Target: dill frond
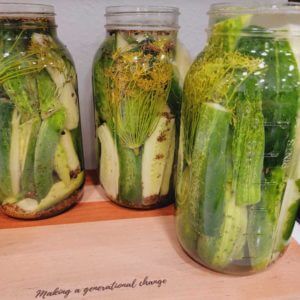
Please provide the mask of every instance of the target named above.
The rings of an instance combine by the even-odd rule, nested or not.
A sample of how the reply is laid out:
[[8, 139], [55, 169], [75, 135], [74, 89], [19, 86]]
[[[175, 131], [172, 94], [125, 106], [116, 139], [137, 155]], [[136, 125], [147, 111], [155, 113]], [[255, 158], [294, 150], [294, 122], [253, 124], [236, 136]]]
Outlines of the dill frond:
[[201, 103], [208, 102], [219, 103], [229, 110], [234, 111], [234, 97], [242, 83], [253, 73], [262, 68], [262, 62], [261, 60], [248, 57], [237, 52], [224, 52], [219, 50], [214, 44], [207, 47], [203, 55], [198, 57], [198, 59], [192, 66], [186, 78], [184, 88], [182, 115], [182, 121], [184, 125], [185, 135], [185, 148], [187, 161], [189, 162], [191, 158], [195, 136], [200, 117], [200, 107]]
[[139, 49], [124, 52], [116, 51], [113, 56], [113, 64], [105, 70], [105, 76], [108, 78], [106, 86], [106, 94], [109, 100], [109, 112], [113, 121], [116, 132], [124, 146], [133, 149], [137, 149], [142, 146], [147, 138], [151, 135], [166, 104], [170, 88], [173, 70], [172, 65], [164, 51], [162, 46], [158, 42], [152, 47], [155, 47], [156, 55], [151, 54], [143, 51], [143, 46]]
[[24, 55], [20, 54], [16, 54], [11, 56], [9, 61], [5, 61], [7, 60], [5, 58], [0, 60], [0, 84], [4, 84], [6, 81], [14, 79], [18, 77], [28, 75], [41, 70], [44, 68], [44, 64], [38, 62], [34, 55], [36, 55], [33, 53], [32, 53]]
[[74, 73], [75, 72], [71, 65], [65, 57], [64, 53], [60, 45], [50, 36], [43, 34], [34, 33], [32, 39], [31, 44], [29, 48], [29, 51], [37, 56], [38, 60], [37, 60], [39, 64], [44, 65], [44, 67], [50, 67], [54, 68], [59, 72], [63, 74], [65, 78], [65, 81], [72, 81], [73, 77], [76, 76]]
[[[44, 68], [44, 62], [40, 62], [37, 58], [39, 52], [35, 49], [28, 49], [28, 51], [25, 50], [23, 44], [22, 37], [24, 33], [23, 29], [16, 37], [14, 42], [9, 49], [5, 49], [5, 55], [4, 52], [0, 58], [0, 84], [4, 84], [6, 81], [14, 79], [23, 76], [28, 75], [41, 70]], [[2, 47], [3, 47], [3, 42], [1, 43]]]

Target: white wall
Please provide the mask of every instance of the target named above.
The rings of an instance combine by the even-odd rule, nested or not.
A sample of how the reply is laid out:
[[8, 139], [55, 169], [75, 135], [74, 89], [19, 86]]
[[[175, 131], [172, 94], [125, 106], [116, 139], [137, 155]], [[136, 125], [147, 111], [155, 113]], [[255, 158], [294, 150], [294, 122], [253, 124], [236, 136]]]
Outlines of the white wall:
[[96, 167], [95, 163], [94, 148], [94, 124], [92, 100], [91, 75], [91, 70], [93, 57], [97, 49], [105, 36], [105, 28], [104, 30], [105, 19], [104, 15], [105, 7], [111, 5], [165, 5], [176, 6], [180, 8], [180, 22], [181, 28], [178, 36], [190, 51], [193, 57], [200, 52], [204, 45], [206, 38], [205, 28], [207, 27], [208, 19], [206, 14], [210, 5], [218, 0], [153, 0], [149, 1], [127, 0], [68, 0], [47, 0], [41, 1], [27, 0], [27, 2], [36, 2], [54, 5], [56, 10], [56, 21], [58, 25], [58, 34], [62, 42], [66, 44], [72, 55], [75, 62], [78, 75], [82, 126], [86, 167], [91, 168]]

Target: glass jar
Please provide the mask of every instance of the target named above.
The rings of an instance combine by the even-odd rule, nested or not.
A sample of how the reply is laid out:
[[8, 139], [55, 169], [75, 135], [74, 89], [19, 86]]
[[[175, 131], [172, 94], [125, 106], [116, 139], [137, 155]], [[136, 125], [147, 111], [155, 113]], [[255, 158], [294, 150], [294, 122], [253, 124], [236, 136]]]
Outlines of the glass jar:
[[182, 46], [177, 46], [178, 17], [179, 13], [177, 8], [167, 7], [142, 7], [120, 6], [106, 8], [106, 22], [107, 36], [97, 53], [94, 61], [93, 78], [97, 147], [100, 183], [111, 200], [123, 206], [141, 209], [155, 208], [169, 203], [172, 199], [172, 175], [174, 156], [176, 149], [176, 129], [179, 129], [178, 118], [180, 112], [183, 77], [189, 65], [189, 56]]
[[234, 3], [212, 5], [210, 12], [210, 25], [208, 42], [204, 50], [197, 58], [188, 72], [184, 85], [177, 174], [176, 197], [176, 225], [178, 238], [185, 251], [197, 261], [211, 269], [225, 273], [240, 274], [247, 274], [263, 270], [275, 261], [285, 250], [289, 243], [294, 224], [299, 203], [300, 163], [300, 116], [299, 112], [300, 88], [299, 78], [300, 58], [300, 7], [296, 4], [269, 4], [248, 2], [242, 4]]
[[0, 6], [0, 133], [1, 140], [0, 147], [0, 192], [1, 208], [4, 213], [15, 218], [30, 219], [38, 219], [53, 216], [67, 209], [79, 201], [81, 197], [84, 180], [81, 133], [79, 114], [76, 74], [70, 54], [57, 38], [53, 7], [46, 5], [22, 4], [2, 4]]

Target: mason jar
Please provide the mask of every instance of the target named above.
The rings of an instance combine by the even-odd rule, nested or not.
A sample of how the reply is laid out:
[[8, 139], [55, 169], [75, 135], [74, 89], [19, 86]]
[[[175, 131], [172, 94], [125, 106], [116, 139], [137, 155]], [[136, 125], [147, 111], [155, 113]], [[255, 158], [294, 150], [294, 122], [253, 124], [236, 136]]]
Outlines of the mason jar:
[[177, 42], [178, 20], [179, 10], [173, 7], [157, 7], [113, 6], [106, 9], [106, 38], [96, 54], [93, 70], [93, 82], [98, 163], [99, 169], [99, 180], [107, 195], [110, 199], [120, 205], [132, 208], [145, 209], [160, 207], [172, 201], [173, 181], [172, 174], [174, 158], [177, 146], [176, 140], [181, 103], [182, 87], [184, 74], [188, 68], [189, 56], [185, 49]]
[[69, 208], [80, 200], [84, 179], [81, 134], [78, 101], [76, 72], [70, 54], [57, 38], [53, 7], [48, 5], [30, 4], [2, 4], [0, 6], [0, 165], [0, 205], [3, 212], [12, 217], [24, 219], [38, 219], [53, 216]]
[[300, 162], [300, 116], [299, 112], [300, 88], [299, 78], [300, 56], [300, 6], [296, 4], [279, 4], [262, 1], [260, 4], [242, 3], [217, 4], [212, 6], [209, 13], [210, 21], [208, 42], [204, 50], [196, 59], [188, 72], [184, 85], [177, 173], [176, 196], [176, 225], [178, 238], [185, 251], [195, 260], [213, 270], [223, 272], [243, 275], [263, 270], [275, 261], [286, 249], [290, 241], [299, 204]]

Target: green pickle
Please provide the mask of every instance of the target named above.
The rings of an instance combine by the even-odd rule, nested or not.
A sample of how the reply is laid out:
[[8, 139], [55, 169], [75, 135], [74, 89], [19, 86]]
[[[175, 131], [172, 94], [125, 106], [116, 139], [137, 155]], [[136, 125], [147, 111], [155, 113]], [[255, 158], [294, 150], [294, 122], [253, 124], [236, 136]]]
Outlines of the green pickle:
[[80, 200], [84, 178], [78, 103], [76, 75], [71, 59], [65, 48], [58, 41], [54, 27], [53, 18], [27, 16], [22, 19], [9, 18], [0, 20], [0, 84], [1, 88], [0, 109], [0, 131], [1, 135], [0, 158], [0, 199], [2, 211], [12, 217], [24, 219], [39, 219], [53, 216], [67, 209]]
[[[195, 60], [188, 72], [184, 83], [176, 180], [176, 229], [179, 241], [186, 252], [194, 259], [208, 268], [220, 272], [241, 275], [254, 273], [265, 269], [277, 259], [285, 250], [289, 243], [295, 222], [300, 197], [299, 190], [300, 170], [299, 166], [300, 102], [300, 72], [299, 39], [293, 30], [299, 31], [300, 26], [287, 26], [283, 24], [273, 31], [268, 28], [268, 21], [273, 17], [267, 14], [263, 17], [245, 14], [227, 15], [222, 5], [212, 7], [223, 17], [213, 19], [208, 42], [204, 50]], [[240, 6], [241, 12], [251, 11]]]

